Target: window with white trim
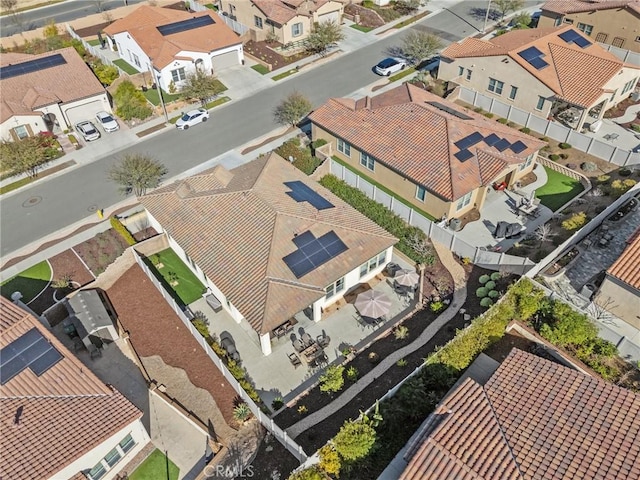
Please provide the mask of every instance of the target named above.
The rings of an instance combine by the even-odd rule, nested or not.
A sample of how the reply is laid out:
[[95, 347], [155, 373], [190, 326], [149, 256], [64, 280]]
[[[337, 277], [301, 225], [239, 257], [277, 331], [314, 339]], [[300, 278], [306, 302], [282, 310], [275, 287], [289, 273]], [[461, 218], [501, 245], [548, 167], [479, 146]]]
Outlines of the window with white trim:
[[135, 53], [132, 53], [132, 59], [136, 66], [140, 68], [141, 66], [139, 58]]
[[301, 23], [294, 23], [291, 28], [292, 36], [295, 37], [302, 35], [303, 31], [303, 24]]
[[612, 102], [613, 102], [617, 93], [617, 90], [618, 89], [614, 90], [611, 96], [609, 101]]
[[542, 110], [544, 106], [545, 100], [545, 98], [539, 95], [537, 104], [535, 108], [537, 109], [535, 110]]
[[469, 192], [469, 193], [459, 199], [456, 206], [456, 210], [458, 211], [464, 208], [470, 203], [472, 196], [473, 192]]
[[14, 127], [13, 130], [19, 139], [23, 139], [29, 136], [28, 130], [27, 129], [25, 125], [19, 125], [21, 126]]
[[467, 68], [466, 80], [470, 81], [472, 76], [472, 70], [468, 69]]
[[122, 457], [120, 453], [117, 448], [113, 448], [104, 458], [104, 459], [111, 468], [117, 464], [118, 462]]
[[493, 78], [490, 78], [489, 81], [488, 90], [499, 95], [501, 95], [503, 90], [504, 84], [504, 82], [499, 81]]
[[367, 262], [360, 266], [360, 278], [362, 278], [378, 267], [384, 265], [386, 262], [386, 249], [385, 251], [373, 257]]
[[135, 445], [135, 442], [132, 437], [129, 433], [119, 444], [120, 447], [125, 454], [131, 450]]
[[102, 462], [100, 462], [94, 466], [89, 472], [88, 475], [91, 480], [99, 480], [108, 472], [102, 464]]
[[263, 27], [263, 20], [262, 18], [258, 16], [254, 16], [254, 23], [255, 27], [262, 29]]
[[509, 95], [509, 99], [514, 100], [515, 100], [517, 95], [518, 89], [519, 88], [515, 86], [511, 86], [510, 94]]
[[375, 166], [375, 162], [374, 158], [363, 152], [360, 152], [360, 164], [364, 167], [372, 171], [374, 171]]
[[637, 79], [633, 79], [631, 80], [625, 84], [621, 93], [622, 96], [633, 88]]
[[102, 459], [86, 474], [90, 480], [98, 480], [105, 476], [107, 472], [109, 472], [136, 444], [130, 433], [120, 441], [118, 445], [114, 448]]
[[594, 26], [582, 23], [578, 23], [577, 25], [577, 29], [584, 33], [585, 35], [590, 36], [592, 32]]
[[345, 289], [345, 281], [344, 276], [325, 288], [325, 298], [328, 299], [334, 296]]
[[345, 156], [350, 157], [351, 155], [350, 156], [351, 145], [343, 140], [339, 138], [337, 140], [337, 147], [338, 151], [344, 154]]
[[458, 68], [458, 76], [462, 76], [463, 75], [465, 70], [464, 67], [460, 66]]
[[179, 68], [171, 71], [172, 79], [175, 83], [186, 80], [185, 68]]
[[534, 154], [530, 154], [527, 158], [525, 162], [521, 164], [518, 168], [520, 171], [524, 170], [530, 166], [532, 164], [533, 160]]
[[416, 192], [416, 198], [421, 201], [424, 202], [426, 197], [426, 190], [423, 186], [417, 185]]

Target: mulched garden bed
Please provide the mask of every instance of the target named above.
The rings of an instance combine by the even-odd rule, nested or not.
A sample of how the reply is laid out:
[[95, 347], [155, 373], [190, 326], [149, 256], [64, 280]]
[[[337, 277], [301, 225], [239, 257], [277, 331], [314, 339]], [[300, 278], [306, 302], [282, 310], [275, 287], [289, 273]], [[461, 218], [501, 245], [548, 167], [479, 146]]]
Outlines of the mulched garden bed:
[[271, 65], [273, 70], [277, 70], [307, 57], [309, 55], [304, 52], [288, 56], [281, 55], [271, 48], [269, 47], [282, 47], [282, 44], [276, 42], [269, 44], [265, 41], [256, 42], [251, 40], [244, 45], [244, 51], [252, 56], [257, 58]]
[[[288, 474], [300, 465], [300, 462], [276, 439], [269, 435], [267, 435], [260, 444], [255, 458], [251, 464], [253, 478], [260, 479], [269, 479], [277, 477], [272, 477], [272, 473], [276, 471], [281, 473], [280, 479], [284, 480]], [[250, 473], [247, 469], [247, 477]]]
[[112, 228], [106, 231], [98, 234], [94, 237], [73, 247], [73, 249], [82, 259], [96, 277], [100, 274], [124, 252], [128, 245], [121, 235]]

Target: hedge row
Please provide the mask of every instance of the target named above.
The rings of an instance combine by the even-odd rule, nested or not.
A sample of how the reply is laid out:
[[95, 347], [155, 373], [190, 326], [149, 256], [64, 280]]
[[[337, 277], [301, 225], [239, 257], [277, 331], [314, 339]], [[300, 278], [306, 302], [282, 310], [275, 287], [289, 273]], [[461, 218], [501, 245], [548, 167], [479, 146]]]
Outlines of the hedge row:
[[135, 245], [137, 242], [133, 236], [128, 230], [116, 216], [112, 216], [110, 219], [111, 226], [120, 234], [129, 245]]

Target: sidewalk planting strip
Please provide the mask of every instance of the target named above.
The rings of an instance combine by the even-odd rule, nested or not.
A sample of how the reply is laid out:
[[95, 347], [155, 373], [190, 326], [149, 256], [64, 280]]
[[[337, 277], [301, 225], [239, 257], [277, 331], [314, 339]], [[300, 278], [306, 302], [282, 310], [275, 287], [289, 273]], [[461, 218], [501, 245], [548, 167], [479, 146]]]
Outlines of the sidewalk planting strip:
[[75, 160], [71, 160], [45, 170], [39, 173], [37, 177], [26, 177], [1, 187], [0, 188], [0, 195], [10, 192], [23, 186], [50, 175], [55, 173], [66, 168], [76, 164]]

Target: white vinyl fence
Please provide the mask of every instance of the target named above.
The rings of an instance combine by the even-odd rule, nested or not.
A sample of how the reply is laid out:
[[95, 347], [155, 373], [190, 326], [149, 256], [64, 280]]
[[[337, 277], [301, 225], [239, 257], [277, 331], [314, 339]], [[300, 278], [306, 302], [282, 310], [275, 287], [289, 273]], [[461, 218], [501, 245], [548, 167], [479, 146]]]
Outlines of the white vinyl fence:
[[129, 76], [126, 72], [119, 67], [103, 54], [101, 47], [91, 45], [78, 35], [69, 24], [66, 24], [66, 29], [70, 36], [75, 39], [80, 41], [83, 45], [86, 50], [92, 55], [100, 59], [104, 64], [112, 66], [118, 69], [120, 76]]
[[[230, 18], [222, 12], [217, 11], [218, 16], [236, 33], [241, 36], [245, 34], [249, 29], [248, 27]], [[190, 9], [196, 12], [206, 11], [210, 9], [196, 2], [190, 2]]]
[[132, 248], [132, 252], [137, 263], [164, 298], [168, 305], [172, 307], [174, 311], [220, 371], [242, 400], [248, 405], [252, 412], [264, 427], [275, 437], [302, 463], [307, 460], [307, 456], [300, 445], [290, 438], [286, 432], [276, 425], [274, 421], [266, 415], [260, 409], [239, 384], [219, 357], [215, 354], [202, 335], [195, 329], [190, 320], [153, 274], [136, 251]]
[[329, 157], [330, 172], [350, 185], [360, 190], [370, 198], [382, 204], [404, 219], [408, 223], [423, 230], [429, 238], [442, 244], [462, 258], [469, 258], [472, 263], [481, 267], [493, 270], [514, 273], [522, 275], [535, 265], [531, 260], [499, 252], [487, 251], [469, 244], [462, 240], [453, 232], [438, 225], [396, 199]]
[[623, 61], [635, 65], [640, 66], [640, 53], [634, 52], [616, 47], [608, 44], [598, 43], [599, 46], [610, 52], [619, 58]]
[[634, 153], [603, 142], [595, 138], [585, 135], [558, 123], [552, 122], [511, 105], [506, 104], [501, 101], [465, 87], [459, 86], [459, 99], [487, 111], [520, 125], [527, 127], [534, 131], [560, 142], [570, 143], [574, 148], [620, 166], [635, 164], [640, 164], [640, 153]]

